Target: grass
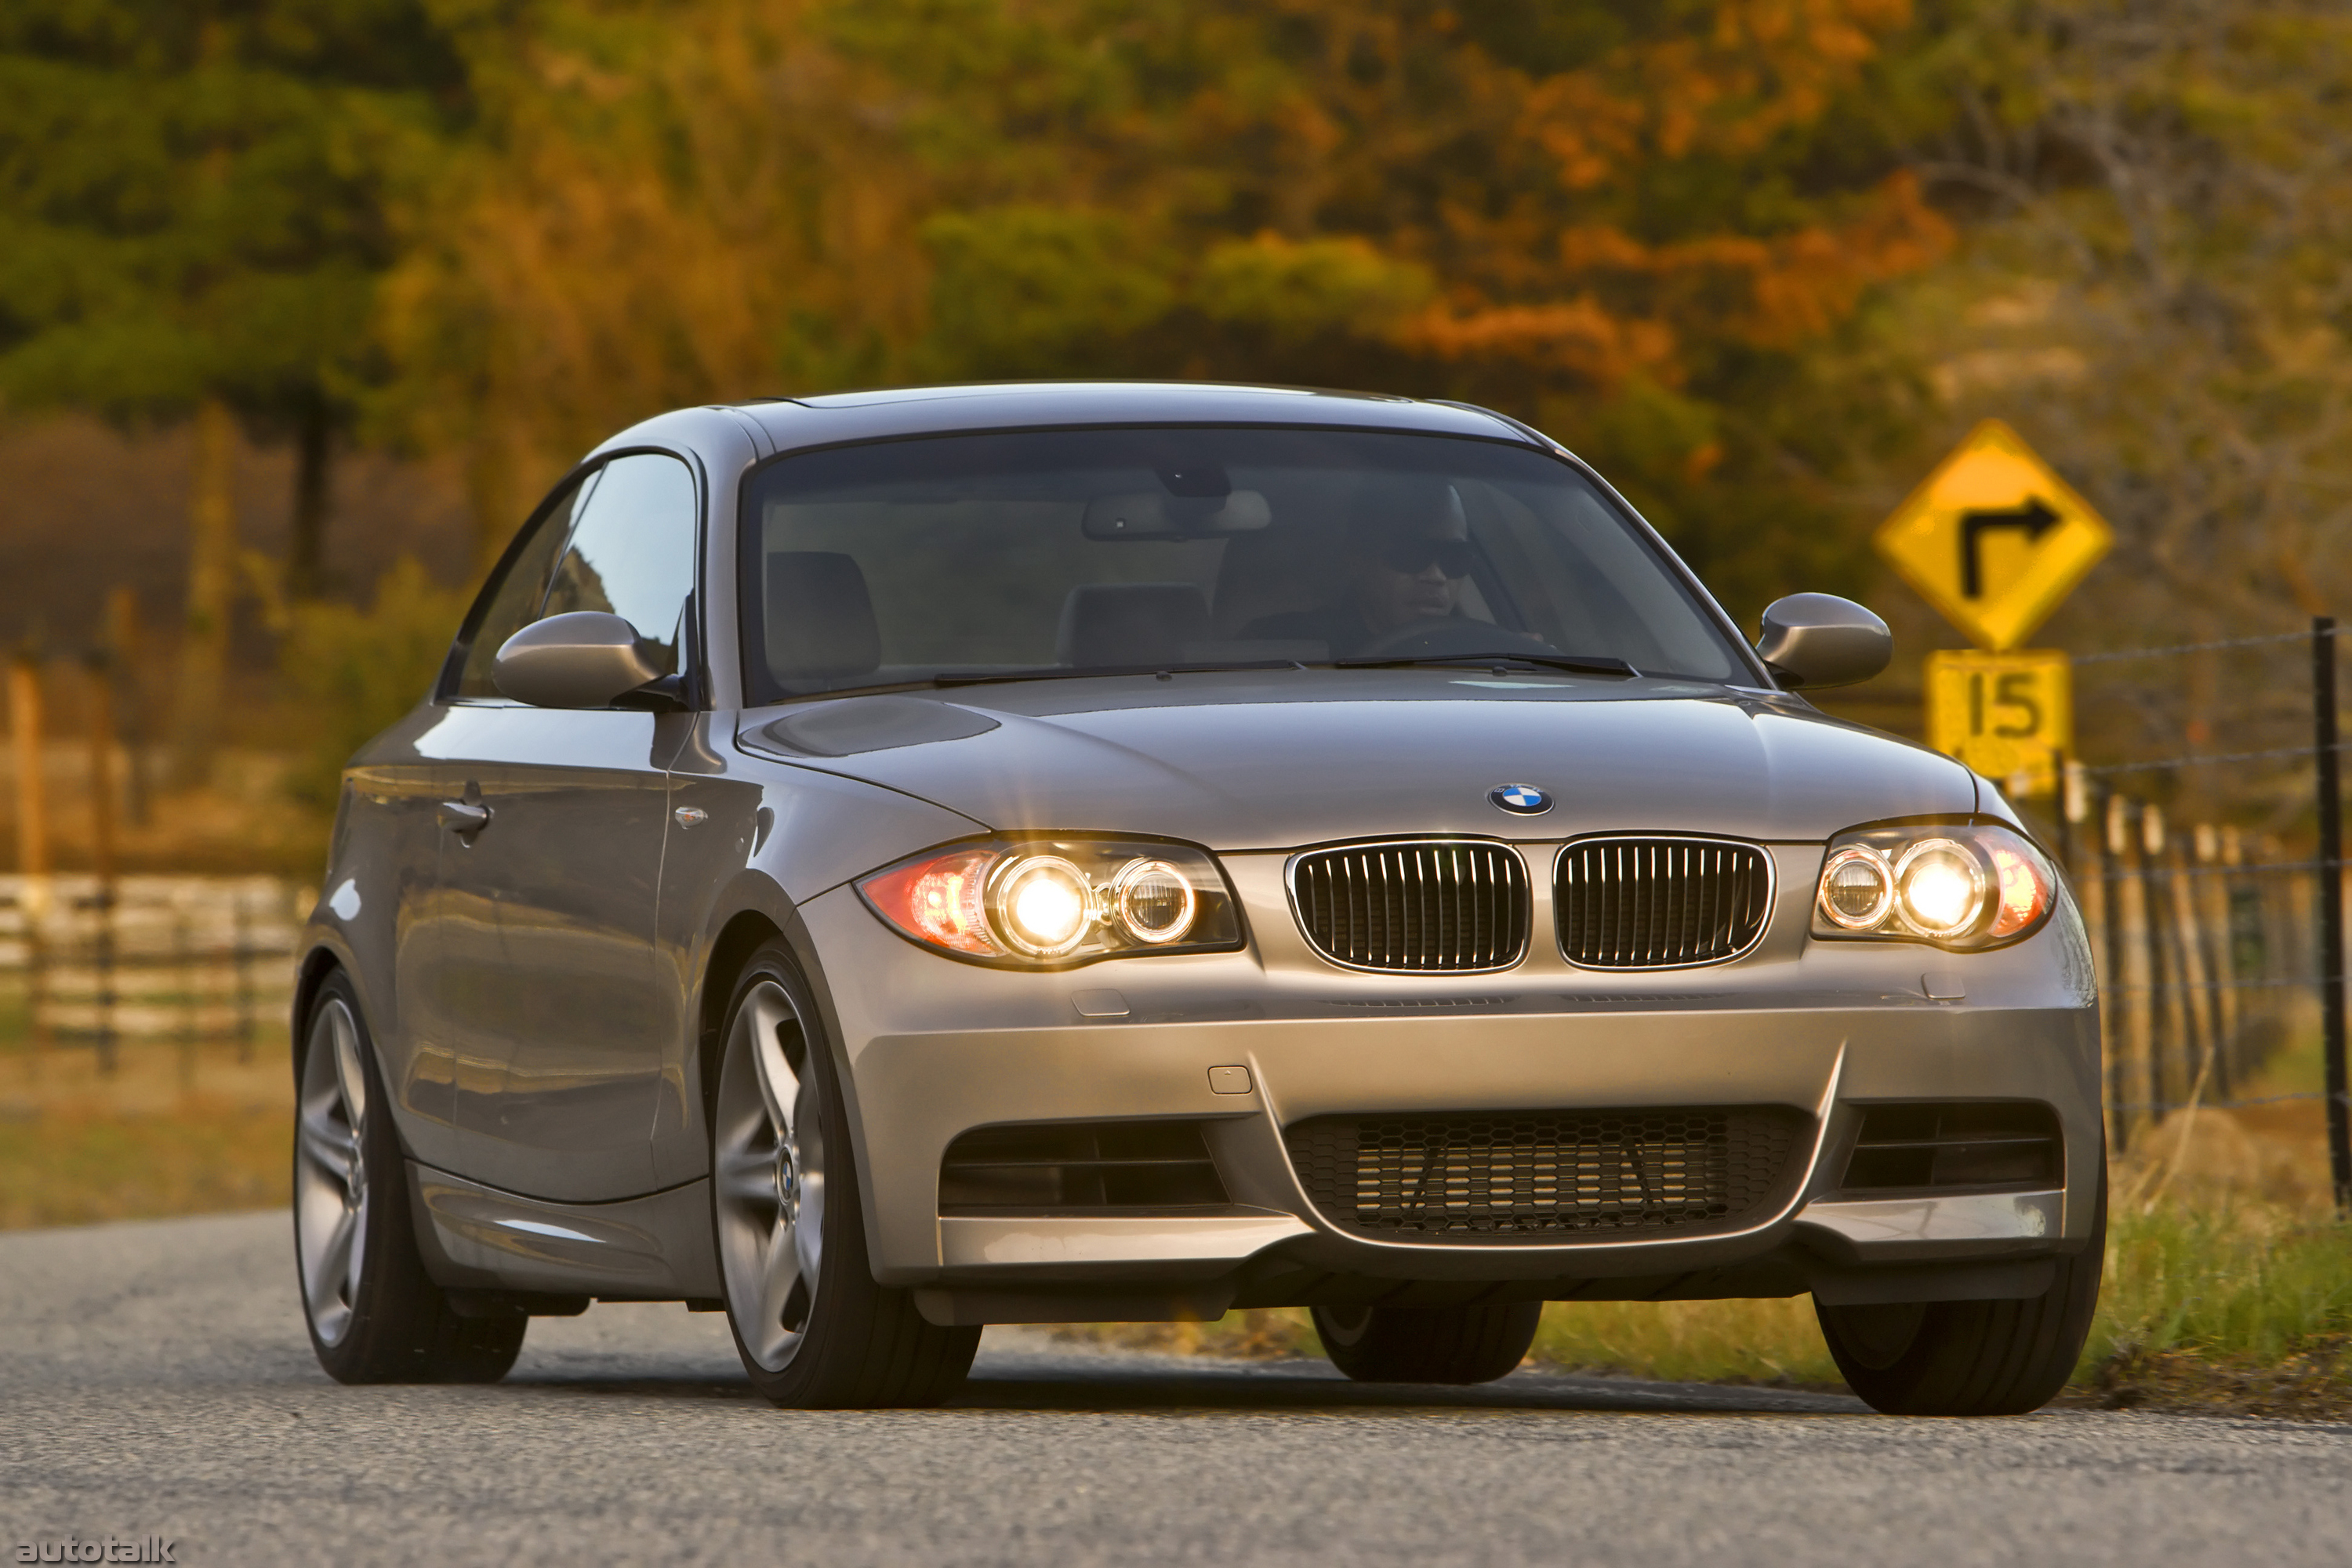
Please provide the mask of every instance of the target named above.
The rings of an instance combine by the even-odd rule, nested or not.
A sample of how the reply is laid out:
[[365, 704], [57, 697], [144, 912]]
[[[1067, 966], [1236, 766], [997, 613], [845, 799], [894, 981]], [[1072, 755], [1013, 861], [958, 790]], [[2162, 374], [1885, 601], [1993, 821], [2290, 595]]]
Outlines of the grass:
[[282, 1205], [287, 1201], [291, 1155], [291, 1085], [279, 1051], [215, 1040], [190, 1046], [125, 1041], [112, 1073], [102, 1072], [89, 1046], [53, 1046], [36, 1052], [21, 1040], [0, 1051], [0, 1229], [155, 1217]]
[[87, 1224], [124, 1218], [165, 1216], [282, 1205], [288, 1199], [291, 1149], [290, 1118], [285, 1111], [198, 1099], [167, 1111], [139, 1114], [67, 1110], [0, 1124], [0, 1229]]

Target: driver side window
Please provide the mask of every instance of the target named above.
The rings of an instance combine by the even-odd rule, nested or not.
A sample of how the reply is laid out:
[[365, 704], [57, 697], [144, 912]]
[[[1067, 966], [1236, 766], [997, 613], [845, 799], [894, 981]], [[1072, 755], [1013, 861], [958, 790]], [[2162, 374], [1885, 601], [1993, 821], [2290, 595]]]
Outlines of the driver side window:
[[615, 614], [629, 621], [655, 649], [656, 662], [665, 675], [681, 670], [697, 554], [697, 495], [692, 472], [677, 458], [653, 453], [617, 457], [584, 477], [544, 513], [502, 577], [492, 585], [461, 668], [455, 697], [496, 699], [500, 695], [490, 672], [498, 651], [516, 632], [548, 616], [588, 609]]
[[554, 566], [571, 532], [572, 521], [601, 476], [601, 468], [586, 474], [555, 501], [535, 524], [504, 574], [488, 587], [488, 599], [475, 627], [454, 693], [457, 698], [497, 699], [501, 696], [491, 677], [491, 667], [497, 652], [512, 635], [538, 619]]

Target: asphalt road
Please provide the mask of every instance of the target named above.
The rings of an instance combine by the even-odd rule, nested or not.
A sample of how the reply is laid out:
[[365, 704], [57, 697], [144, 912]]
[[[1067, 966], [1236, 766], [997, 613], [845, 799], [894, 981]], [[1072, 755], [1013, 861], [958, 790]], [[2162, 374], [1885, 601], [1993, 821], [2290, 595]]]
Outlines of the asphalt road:
[[2081, 1410], [1979, 1424], [1883, 1419], [1846, 1398], [1519, 1373], [1483, 1390], [1431, 1392], [1351, 1386], [1319, 1363], [1260, 1364], [1068, 1350], [1034, 1331], [992, 1330], [966, 1397], [944, 1411], [808, 1415], [776, 1412], [749, 1394], [719, 1320], [673, 1307], [601, 1306], [578, 1320], [540, 1321], [511, 1378], [496, 1388], [341, 1388], [317, 1370], [299, 1323], [286, 1220], [266, 1214], [0, 1236], [0, 1563], [28, 1542], [168, 1537], [179, 1563], [2326, 1563], [2352, 1561], [2352, 1427]]

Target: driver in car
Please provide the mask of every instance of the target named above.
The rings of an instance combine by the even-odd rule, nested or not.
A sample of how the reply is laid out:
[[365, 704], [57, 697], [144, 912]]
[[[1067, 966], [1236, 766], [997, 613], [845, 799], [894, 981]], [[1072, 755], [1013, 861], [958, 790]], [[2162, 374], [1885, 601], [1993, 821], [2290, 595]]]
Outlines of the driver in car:
[[1320, 641], [1334, 657], [1350, 656], [1417, 626], [1460, 617], [1459, 584], [1470, 572], [1474, 557], [1464, 510], [1454, 489], [1440, 481], [1396, 483], [1371, 492], [1360, 505], [1346, 531], [1339, 591], [1334, 601], [1314, 609], [1276, 614], [1251, 622], [1240, 633], [1246, 639]]

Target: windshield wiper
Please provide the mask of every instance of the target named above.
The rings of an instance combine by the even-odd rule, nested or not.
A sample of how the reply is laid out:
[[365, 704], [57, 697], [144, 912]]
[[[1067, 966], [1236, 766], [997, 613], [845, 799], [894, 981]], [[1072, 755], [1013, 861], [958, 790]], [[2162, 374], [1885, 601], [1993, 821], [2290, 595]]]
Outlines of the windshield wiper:
[[1267, 669], [1299, 669], [1307, 668], [1297, 659], [1214, 662], [1170, 662], [1113, 667], [1042, 667], [988, 673], [935, 675], [920, 684], [941, 688], [1003, 682]]
[[1511, 653], [1506, 654], [1433, 655], [1376, 658], [1343, 658], [1328, 661], [1333, 668], [1378, 668], [1423, 667], [1482, 666], [1502, 670], [1515, 666], [1624, 679], [1639, 677], [1640, 671], [1624, 660], [1607, 656]]

